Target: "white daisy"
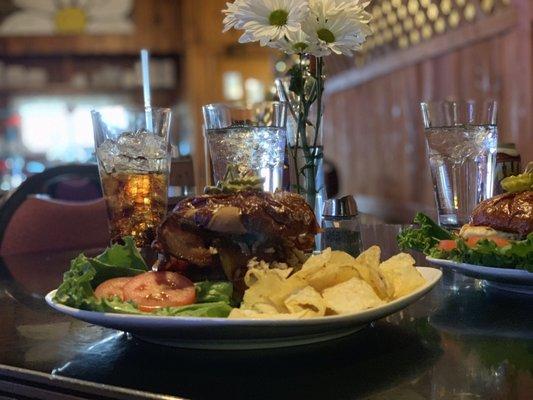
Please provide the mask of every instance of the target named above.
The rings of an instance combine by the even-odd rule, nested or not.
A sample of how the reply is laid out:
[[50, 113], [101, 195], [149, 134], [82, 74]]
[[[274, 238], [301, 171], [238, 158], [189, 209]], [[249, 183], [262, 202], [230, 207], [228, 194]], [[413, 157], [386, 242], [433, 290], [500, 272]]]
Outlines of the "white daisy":
[[228, 31], [233, 28], [236, 29], [241, 29], [245, 22], [249, 20], [243, 15], [242, 15], [241, 11], [246, 0], [236, 0], [232, 3], [226, 3], [227, 8], [221, 11], [225, 14], [223, 21], [224, 27], [223, 31], [224, 33]]
[[0, 25], [0, 36], [19, 35], [50, 35], [58, 33], [71, 34], [89, 33], [94, 34], [111, 33], [128, 34], [134, 30], [134, 25], [130, 15], [133, 8], [133, 0], [13, 0], [13, 4], [20, 9], [7, 16]]
[[341, 12], [347, 13], [350, 18], [359, 22], [366, 24], [368, 24], [372, 18], [372, 16], [369, 12], [365, 11], [365, 8], [370, 5], [370, 1], [350, 0], [348, 1], [336, 1], [337, 7], [341, 8]]
[[240, 42], [249, 41], [259, 41], [262, 46], [266, 46], [269, 42], [280, 40], [292, 33], [300, 30], [302, 21], [305, 19], [308, 11], [308, 2], [305, 0], [241, 0], [238, 5], [232, 8], [231, 15], [227, 22], [238, 29], [244, 29], [245, 33], [239, 40]]
[[368, 3], [360, 3], [355, 1], [347, 2], [341, 2], [337, 0], [311, 0], [310, 7], [310, 13], [303, 28], [312, 40], [317, 40], [318, 52], [323, 56], [328, 55], [332, 52], [336, 54], [342, 54], [351, 56], [353, 51], [360, 49], [366, 38], [372, 32], [367, 24], [369, 19], [363, 5], [368, 5]]
[[316, 40], [312, 41], [310, 37], [302, 30], [298, 30], [300, 31], [288, 33], [284, 38], [269, 44], [272, 47], [282, 51], [288, 54], [294, 54], [305, 53], [317, 56], [320, 56], [319, 51]]

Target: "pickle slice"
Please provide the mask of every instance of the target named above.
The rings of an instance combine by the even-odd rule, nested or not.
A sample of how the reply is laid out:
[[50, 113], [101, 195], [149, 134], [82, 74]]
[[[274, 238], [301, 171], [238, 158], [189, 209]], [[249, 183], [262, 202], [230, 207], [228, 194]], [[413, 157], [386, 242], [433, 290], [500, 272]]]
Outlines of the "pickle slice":
[[524, 173], [514, 176], [510, 176], [505, 178], [501, 181], [501, 185], [504, 190], [511, 193], [520, 192], [529, 190], [533, 190], [533, 162], [529, 162], [524, 172]]

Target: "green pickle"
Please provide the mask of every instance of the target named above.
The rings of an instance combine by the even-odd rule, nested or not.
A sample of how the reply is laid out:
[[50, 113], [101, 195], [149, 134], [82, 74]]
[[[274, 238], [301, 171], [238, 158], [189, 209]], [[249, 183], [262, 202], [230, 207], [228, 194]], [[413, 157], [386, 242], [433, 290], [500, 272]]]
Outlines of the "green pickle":
[[529, 190], [533, 190], [533, 162], [530, 162], [523, 173], [515, 176], [510, 176], [505, 178], [501, 181], [501, 185], [504, 190], [510, 193], [520, 192]]

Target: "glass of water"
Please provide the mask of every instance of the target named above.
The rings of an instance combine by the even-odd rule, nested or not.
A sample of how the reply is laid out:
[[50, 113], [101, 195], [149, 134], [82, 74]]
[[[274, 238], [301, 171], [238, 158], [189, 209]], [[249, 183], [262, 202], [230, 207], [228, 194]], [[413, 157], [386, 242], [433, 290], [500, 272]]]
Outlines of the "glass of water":
[[492, 196], [497, 144], [497, 102], [488, 100], [481, 104], [471, 101], [462, 102], [450, 101], [440, 101], [438, 102], [422, 102], [421, 106], [430, 165], [440, 224], [449, 227], [458, 227], [469, 222], [471, 212], [478, 203]]
[[286, 132], [287, 104], [283, 102], [262, 102], [253, 105], [225, 104], [227, 103], [211, 104], [203, 106], [203, 112], [205, 127], [205, 135], [212, 163], [214, 181], [217, 182], [223, 179], [229, 164], [243, 165], [252, 170], [264, 179], [263, 190], [272, 192], [282, 187], [282, 182], [286, 143]]

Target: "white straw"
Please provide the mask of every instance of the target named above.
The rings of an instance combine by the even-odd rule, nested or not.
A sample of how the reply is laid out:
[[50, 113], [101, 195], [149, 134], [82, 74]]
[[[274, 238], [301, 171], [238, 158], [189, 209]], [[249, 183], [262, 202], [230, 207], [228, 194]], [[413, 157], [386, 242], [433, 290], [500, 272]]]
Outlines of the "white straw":
[[146, 129], [153, 132], [152, 121], [151, 101], [150, 86], [149, 58], [149, 53], [147, 49], [142, 49], [140, 53], [141, 57], [141, 62], [142, 80], [144, 103], [146, 115]]

